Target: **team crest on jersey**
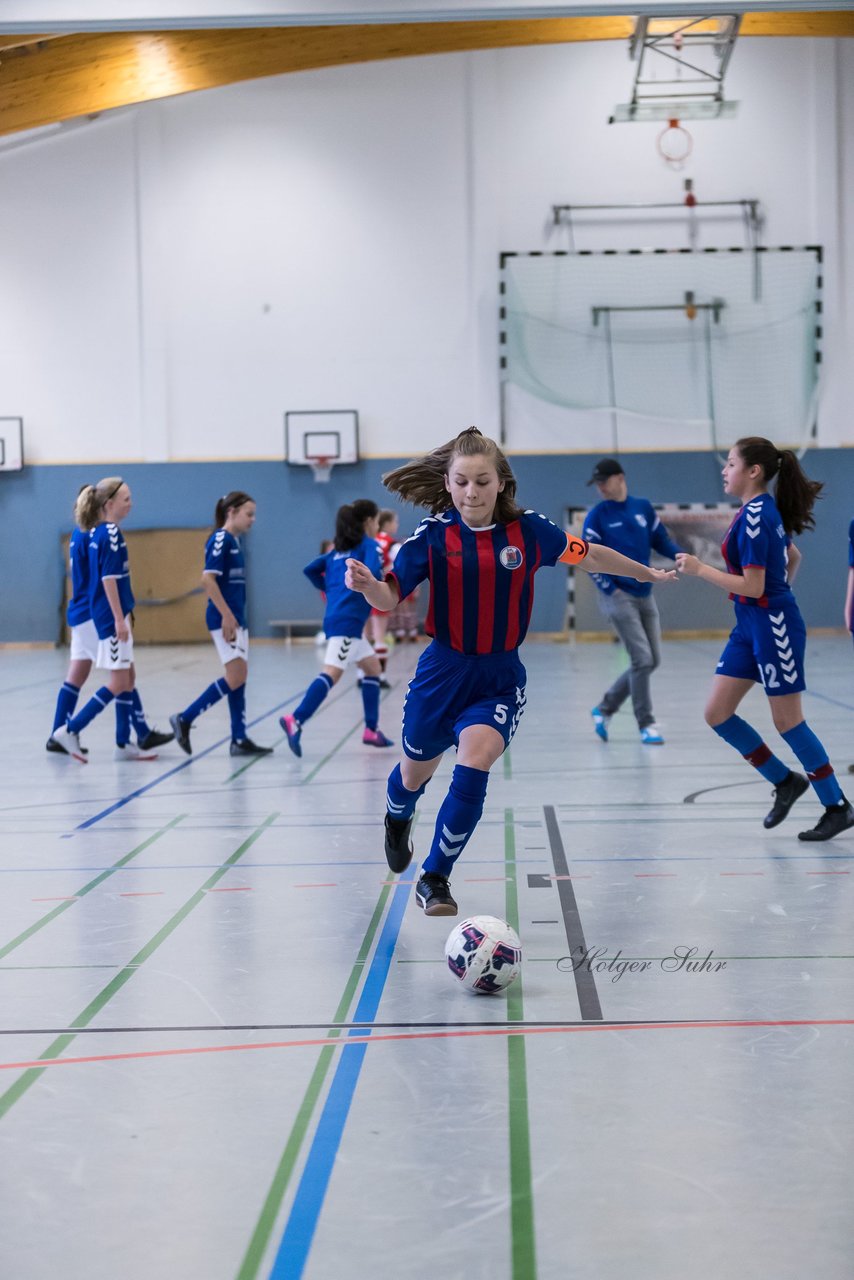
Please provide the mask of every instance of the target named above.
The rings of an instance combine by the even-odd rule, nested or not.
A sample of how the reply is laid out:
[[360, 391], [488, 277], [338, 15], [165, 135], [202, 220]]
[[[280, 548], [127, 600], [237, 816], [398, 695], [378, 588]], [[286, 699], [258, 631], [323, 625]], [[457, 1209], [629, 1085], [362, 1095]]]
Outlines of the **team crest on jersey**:
[[523, 560], [523, 555], [522, 551], [519, 547], [512, 545], [503, 547], [499, 555], [499, 560], [502, 566], [510, 570], [514, 570], [522, 566]]

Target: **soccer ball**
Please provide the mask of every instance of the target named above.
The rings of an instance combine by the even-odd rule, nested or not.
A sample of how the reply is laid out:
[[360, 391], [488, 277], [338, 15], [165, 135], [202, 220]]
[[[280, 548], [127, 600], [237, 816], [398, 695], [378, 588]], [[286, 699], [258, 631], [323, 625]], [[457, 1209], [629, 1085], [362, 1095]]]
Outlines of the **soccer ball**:
[[475, 994], [495, 994], [507, 988], [520, 974], [522, 956], [520, 939], [512, 927], [504, 921], [494, 917], [484, 915], [466, 918], [454, 927], [445, 944], [445, 953], [449, 970], [465, 989]]

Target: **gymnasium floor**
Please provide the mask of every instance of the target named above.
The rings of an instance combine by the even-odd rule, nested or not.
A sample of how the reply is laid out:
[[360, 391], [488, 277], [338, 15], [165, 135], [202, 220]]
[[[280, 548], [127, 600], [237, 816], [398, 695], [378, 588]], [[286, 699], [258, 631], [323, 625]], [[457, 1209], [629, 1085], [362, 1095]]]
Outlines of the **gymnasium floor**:
[[[228, 757], [223, 706], [199, 720], [190, 761], [170, 745], [153, 764], [112, 761], [110, 711], [85, 736], [91, 763], [84, 767], [43, 752], [65, 653], [9, 650], [0, 655], [2, 806], [0, 935], [0, 1265], [2, 1280], [248, 1280], [255, 1278], [458, 1280], [803, 1280], [850, 1280], [854, 1269], [850, 1176], [854, 1114], [854, 947], [851, 940], [854, 837], [806, 847], [795, 836], [820, 813], [810, 793], [775, 833], [762, 830], [770, 788], [702, 725], [703, 698], [720, 646], [713, 641], [669, 643], [654, 688], [667, 745], [642, 748], [628, 713], [616, 718], [607, 747], [593, 736], [588, 712], [621, 659], [615, 646], [527, 643], [529, 706], [510, 754], [493, 771], [485, 816], [452, 881], [463, 914], [495, 913], [518, 925], [526, 953], [522, 981], [505, 997], [468, 997], [444, 968], [443, 945], [452, 921], [425, 919], [413, 903], [412, 868], [399, 880], [387, 874], [380, 841], [385, 777], [396, 756], [360, 745], [360, 698], [348, 674], [304, 734], [304, 760], [289, 755], [276, 723], [318, 668], [313, 645], [255, 647], [248, 700], [257, 740], [278, 744], [273, 756], [250, 763]], [[810, 641], [806, 710], [841, 773], [854, 758], [854, 655], [843, 637]], [[218, 671], [212, 648], [141, 649], [138, 682], [152, 721], [161, 725]], [[381, 725], [396, 734], [403, 696], [420, 645], [394, 652]], [[577, 948], [649, 964], [632, 972], [573, 970], [567, 958]], [[422, 854], [450, 772], [448, 759], [422, 801], [415, 845]], [[675, 948], [695, 948], [701, 970], [676, 970]], [[748, 712], [763, 733], [771, 723], [759, 692]]]

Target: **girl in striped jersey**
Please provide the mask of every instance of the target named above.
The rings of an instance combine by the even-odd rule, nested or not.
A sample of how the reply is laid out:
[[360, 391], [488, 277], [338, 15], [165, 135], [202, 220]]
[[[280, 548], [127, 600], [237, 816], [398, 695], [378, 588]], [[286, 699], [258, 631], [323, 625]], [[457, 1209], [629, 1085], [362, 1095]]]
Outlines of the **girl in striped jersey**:
[[377, 608], [388, 611], [425, 579], [431, 584], [426, 630], [434, 639], [420, 659], [404, 705], [403, 760], [388, 777], [385, 853], [392, 872], [402, 872], [414, 856], [410, 836], [415, 806], [448, 748], [456, 746], [457, 760], [448, 794], [439, 810], [432, 845], [416, 887], [416, 899], [427, 915], [450, 916], [458, 914], [448, 881], [455, 862], [472, 835], [483, 811], [489, 771], [510, 743], [524, 709], [526, 674], [518, 655], [531, 616], [534, 574], [542, 565], [579, 564], [588, 571], [616, 573], [646, 582], [673, 580], [677, 574], [643, 566], [617, 552], [568, 535], [543, 516], [520, 508], [515, 502], [516, 480], [506, 458], [496, 443], [472, 427], [440, 448], [383, 476], [385, 486], [405, 500], [432, 512], [401, 548], [385, 581], [379, 583], [360, 561], [349, 559], [346, 582]]
[[[135, 681], [130, 614], [134, 601], [130, 586], [126, 544], [118, 526], [131, 510], [130, 487], [119, 477], [109, 477], [81, 489], [73, 513], [77, 525], [70, 542], [72, 597], [66, 618], [71, 628], [71, 665], [59, 695], [53, 732], [47, 743], [47, 750], [68, 754], [86, 764], [86, 750], [81, 746], [78, 733], [115, 699], [116, 705], [116, 757], [120, 759], [156, 759], [153, 749], [171, 741], [173, 736], [148, 727]], [[111, 672], [106, 685], [100, 688], [77, 716], [73, 716], [80, 688], [94, 664]], [[129, 742], [132, 728], [137, 736], [137, 745]]]
[[[806, 629], [790, 585], [802, 557], [790, 538], [814, 527], [812, 510], [822, 484], [808, 480], [792, 450], [778, 450], [770, 440], [746, 436], [733, 445], [723, 469], [724, 491], [743, 502], [721, 545], [727, 570], [723, 572], [684, 553], [677, 557], [678, 569], [727, 591], [735, 604], [736, 625], [721, 656], [705, 711], [706, 723], [775, 786], [773, 806], [764, 819], [766, 829], [782, 823], [797, 799], [812, 785], [825, 810], [815, 827], [798, 833], [801, 841], [824, 841], [854, 826], [854, 810], [844, 796], [825, 749], [804, 719], [800, 694], [805, 690], [804, 663]], [[775, 726], [807, 774], [792, 771], [770, 751], [756, 730], [736, 714], [741, 701], [757, 682], [763, 684]], [[776, 478], [775, 498], [768, 491], [768, 484]]]

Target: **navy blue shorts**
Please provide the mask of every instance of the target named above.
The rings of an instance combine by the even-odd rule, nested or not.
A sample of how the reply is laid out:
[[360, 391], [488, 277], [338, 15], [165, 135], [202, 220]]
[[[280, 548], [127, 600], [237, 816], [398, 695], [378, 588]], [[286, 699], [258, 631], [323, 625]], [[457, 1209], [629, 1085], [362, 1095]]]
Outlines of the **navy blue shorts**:
[[502, 734], [506, 749], [513, 737], [525, 707], [526, 672], [516, 650], [505, 653], [481, 655], [463, 655], [433, 641], [420, 658], [405, 699], [403, 711], [403, 746], [407, 757], [416, 760], [430, 760], [458, 743], [462, 730], [471, 725], [487, 725]]
[[767, 609], [735, 602], [736, 626], [732, 631], [717, 667], [717, 674], [760, 682], [769, 698], [804, 691], [806, 687], [804, 664], [806, 628], [796, 603], [793, 599], [782, 603], [770, 604]]

